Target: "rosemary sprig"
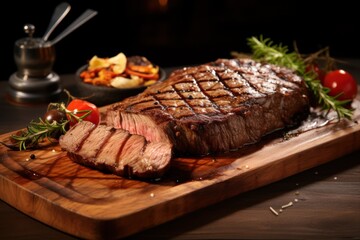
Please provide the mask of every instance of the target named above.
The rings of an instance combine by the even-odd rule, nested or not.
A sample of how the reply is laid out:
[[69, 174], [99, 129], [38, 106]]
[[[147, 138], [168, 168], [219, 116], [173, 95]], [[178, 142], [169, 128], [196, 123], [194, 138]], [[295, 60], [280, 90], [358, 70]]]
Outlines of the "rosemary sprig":
[[272, 42], [269, 38], [265, 39], [261, 36], [258, 39], [255, 37], [248, 38], [248, 44], [252, 51], [253, 55], [252, 55], [254, 59], [261, 60], [266, 62], [275, 64], [290, 68], [298, 72], [302, 72], [306, 70], [302, 60], [296, 52], [289, 52], [288, 46], [283, 46], [281, 43], [277, 45]]
[[17, 143], [11, 146], [12, 149], [19, 149], [20, 151], [25, 150], [28, 148], [37, 148], [43, 140], [47, 139], [51, 142], [59, 136], [67, 132], [66, 127], [69, 121], [65, 120], [60, 122], [54, 121], [50, 123], [46, 119], [45, 121], [39, 118], [38, 122], [32, 120], [27, 127], [25, 131], [21, 131], [19, 135], [12, 135], [11, 138]]
[[[70, 121], [74, 121], [79, 122], [86, 118], [90, 113], [91, 115], [91, 110], [82, 110], [75, 112], [73, 112], [67, 109], [66, 108], [65, 104], [61, 102], [62, 103], [49, 103], [47, 111], [54, 109], [63, 112], [68, 116], [58, 121], [55, 120], [51, 122], [45, 119], [40, 118], [36, 121], [32, 120], [26, 128], [26, 129], [19, 132], [17, 134], [11, 135], [11, 139], [14, 144], [8, 144], [0, 141], [0, 143], [7, 147], [11, 149], [20, 151], [33, 148], [38, 148], [40, 143], [41, 143], [46, 139], [51, 143], [58, 139], [60, 135], [62, 135], [67, 132]], [[84, 113], [83, 115], [80, 113]]]
[[329, 95], [328, 94], [330, 90], [322, 86], [315, 73], [306, 71], [306, 61], [296, 52], [289, 52], [288, 47], [281, 44], [275, 44], [268, 38], [264, 39], [261, 35], [259, 39], [255, 37], [248, 38], [248, 43], [253, 53], [252, 57], [257, 60], [264, 61], [269, 63], [278, 65], [286, 67], [292, 69], [299, 75], [304, 78], [305, 83], [308, 88], [313, 94], [318, 103], [322, 108], [322, 110], [327, 111], [327, 114], [330, 110], [334, 110], [337, 113], [338, 119], [344, 118], [351, 119], [353, 115], [353, 110], [346, 107], [350, 101], [343, 101], [337, 100], [338, 95], [334, 97]]

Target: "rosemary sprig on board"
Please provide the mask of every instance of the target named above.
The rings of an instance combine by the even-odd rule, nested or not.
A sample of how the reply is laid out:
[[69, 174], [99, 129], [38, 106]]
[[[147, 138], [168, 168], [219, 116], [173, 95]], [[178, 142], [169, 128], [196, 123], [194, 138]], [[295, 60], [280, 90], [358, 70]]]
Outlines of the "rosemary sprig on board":
[[[289, 51], [288, 47], [281, 44], [275, 44], [268, 38], [263, 38], [261, 35], [259, 38], [253, 37], [247, 39], [248, 44], [252, 51], [252, 58], [292, 69], [300, 76], [304, 79], [306, 85], [312, 93], [323, 111], [328, 111], [333, 110], [337, 113], [338, 119], [344, 118], [351, 119], [353, 115], [354, 110], [346, 107], [350, 101], [339, 101], [335, 95], [335, 97], [328, 95], [330, 90], [322, 86], [320, 81], [317, 76], [313, 71], [308, 72], [306, 69], [307, 63], [299, 53]], [[317, 54], [316, 52], [313, 58]]]
[[26, 129], [22, 131], [17, 134], [11, 136], [13, 140], [17, 143], [12, 147], [21, 151], [24, 150], [38, 147], [38, 144], [47, 138], [51, 143], [55, 138], [56, 140], [58, 136], [66, 133], [66, 127], [69, 121], [65, 120], [61, 122], [54, 121], [50, 123], [46, 120], [39, 118], [38, 122], [33, 120], [29, 124]]
[[[48, 140], [50, 143], [58, 140], [59, 136], [65, 134], [68, 129], [70, 120], [73, 119], [77, 122], [81, 121], [87, 117], [91, 112], [91, 110], [80, 110], [75, 112], [68, 110], [63, 102], [59, 103], [49, 103], [47, 110], [47, 112], [54, 110], [63, 113], [64, 117], [57, 120], [49, 121], [46, 119], [39, 117], [38, 121], [31, 120], [26, 129], [20, 131], [10, 136], [12, 144], [8, 144], [4, 142], [0, 142], [0, 143], [9, 148], [13, 150], [18, 150], [20, 151], [28, 149], [37, 148], [45, 141], [43, 140]], [[82, 116], [78, 116], [79, 112]]]

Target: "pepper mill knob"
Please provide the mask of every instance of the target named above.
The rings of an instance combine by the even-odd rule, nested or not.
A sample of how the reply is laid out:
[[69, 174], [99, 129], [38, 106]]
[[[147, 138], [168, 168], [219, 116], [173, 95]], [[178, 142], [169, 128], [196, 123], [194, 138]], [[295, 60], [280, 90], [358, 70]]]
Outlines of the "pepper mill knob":
[[35, 26], [31, 24], [25, 24], [24, 27], [24, 31], [27, 35], [28, 33], [29, 38], [33, 38], [32, 37], [35, 31]]

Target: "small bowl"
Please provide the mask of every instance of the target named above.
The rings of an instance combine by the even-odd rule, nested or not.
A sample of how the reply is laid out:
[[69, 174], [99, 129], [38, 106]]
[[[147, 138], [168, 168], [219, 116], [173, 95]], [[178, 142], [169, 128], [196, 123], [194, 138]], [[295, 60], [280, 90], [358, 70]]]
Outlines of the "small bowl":
[[[117, 88], [104, 86], [100, 86], [84, 83], [80, 75], [81, 72], [87, 69], [88, 65], [84, 65], [77, 70], [75, 78], [76, 78], [76, 83], [79, 97], [83, 98], [88, 101], [93, 103], [98, 106], [103, 106], [111, 104], [122, 100], [128, 97], [136, 95], [144, 91], [148, 86], [139, 86], [131, 88]], [[159, 68], [159, 74], [160, 76], [158, 81], [162, 81], [166, 79], [166, 74], [165, 69]]]

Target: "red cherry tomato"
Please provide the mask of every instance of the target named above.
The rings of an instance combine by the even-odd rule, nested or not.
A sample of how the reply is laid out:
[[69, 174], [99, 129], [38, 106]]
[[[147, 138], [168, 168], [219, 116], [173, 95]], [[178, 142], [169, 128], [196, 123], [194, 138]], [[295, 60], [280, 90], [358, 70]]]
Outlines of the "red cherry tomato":
[[[91, 123], [93, 123], [97, 125], [100, 121], [100, 113], [96, 105], [87, 101], [79, 99], [75, 99], [70, 102], [66, 108], [70, 112], [78, 117], [80, 117], [87, 113], [88, 111], [92, 112], [82, 120], [93, 122]], [[71, 114], [67, 113], [67, 117], [70, 122], [70, 126], [71, 126], [75, 125], [78, 121], [72, 117], [71, 118]]]
[[329, 88], [330, 90], [329, 95], [331, 96], [335, 96], [339, 95], [338, 100], [351, 100], [351, 101], [356, 97], [357, 93], [357, 85], [356, 81], [352, 75], [346, 71], [341, 69], [337, 69], [329, 72], [325, 75], [323, 82], [323, 86]]
[[325, 73], [318, 65], [314, 63], [315, 64], [311, 64], [306, 66], [306, 70], [304, 71], [308, 72], [313, 71], [316, 75], [318, 80], [320, 80], [322, 82], [324, 78], [325, 74]]

